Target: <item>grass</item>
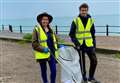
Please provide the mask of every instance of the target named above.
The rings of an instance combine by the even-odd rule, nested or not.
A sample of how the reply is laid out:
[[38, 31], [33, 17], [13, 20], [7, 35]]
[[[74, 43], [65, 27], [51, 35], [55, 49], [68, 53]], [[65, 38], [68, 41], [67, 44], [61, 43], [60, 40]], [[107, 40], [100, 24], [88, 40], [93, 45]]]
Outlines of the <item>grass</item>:
[[29, 42], [29, 44], [32, 40], [32, 34], [30, 33], [28, 33], [24, 35], [22, 40], [18, 41], [17, 42], [17, 43], [22, 45]]
[[115, 58], [119, 58], [120, 60], [120, 52], [116, 54], [115, 53]]
[[24, 35], [23, 38], [23, 39], [27, 41], [31, 41], [32, 39], [32, 34], [30, 33], [28, 33]]
[[25, 44], [27, 42], [25, 40], [21, 40], [21, 41], [16, 42], [19, 44]]

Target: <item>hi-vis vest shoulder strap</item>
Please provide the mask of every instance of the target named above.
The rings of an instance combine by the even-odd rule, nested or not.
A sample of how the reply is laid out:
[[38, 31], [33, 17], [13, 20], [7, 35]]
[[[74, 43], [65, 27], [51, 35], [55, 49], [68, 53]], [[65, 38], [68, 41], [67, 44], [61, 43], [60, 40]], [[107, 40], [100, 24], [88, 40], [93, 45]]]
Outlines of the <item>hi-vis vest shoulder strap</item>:
[[[37, 32], [38, 37], [39, 45], [45, 48], [48, 48], [47, 42], [47, 38], [48, 39], [46, 34], [40, 25], [36, 25], [38, 26], [35, 26], [35, 29]], [[37, 52], [39, 51], [34, 50], [35, 59], [46, 59], [50, 57], [50, 52], [46, 53], [42, 52]], [[56, 58], [58, 55], [57, 50], [58, 50], [57, 46], [57, 42], [56, 39], [55, 34], [52, 34], [53, 38], [53, 41], [55, 49], [56, 49], [55, 54]]]
[[85, 43], [87, 47], [92, 47], [93, 45], [93, 41], [92, 36], [90, 31], [92, 26], [94, 22], [94, 20], [90, 18], [89, 17], [86, 25], [86, 27], [84, 27], [84, 26], [81, 19], [79, 18], [81, 17], [77, 17], [78, 18], [74, 19], [74, 22], [77, 28], [76, 29], [76, 37], [81, 45], [83, 44], [83, 40], [85, 40]]

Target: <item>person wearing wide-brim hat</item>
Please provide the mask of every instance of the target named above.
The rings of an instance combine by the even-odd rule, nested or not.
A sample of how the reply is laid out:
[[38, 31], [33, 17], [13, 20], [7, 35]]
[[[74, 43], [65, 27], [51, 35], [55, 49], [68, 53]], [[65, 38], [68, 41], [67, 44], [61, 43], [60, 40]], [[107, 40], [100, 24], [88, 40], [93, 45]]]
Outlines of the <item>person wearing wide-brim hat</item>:
[[48, 62], [50, 69], [51, 73], [50, 77], [51, 79], [51, 83], [55, 83], [56, 77], [56, 62], [55, 57], [57, 57], [57, 48], [58, 50], [57, 46], [58, 46], [56, 42], [57, 42], [56, 39], [55, 35], [51, 28], [49, 24], [52, 22], [53, 18], [52, 16], [45, 12], [46, 13], [39, 14], [37, 17], [37, 19], [38, 25], [36, 25], [33, 31], [32, 40], [32, 46], [33, 48], [36, 61], [40, 64], [41, 70], [41, 74], [43, 81], [43, 83], [48, 83], [47, 76], [47, 62]]

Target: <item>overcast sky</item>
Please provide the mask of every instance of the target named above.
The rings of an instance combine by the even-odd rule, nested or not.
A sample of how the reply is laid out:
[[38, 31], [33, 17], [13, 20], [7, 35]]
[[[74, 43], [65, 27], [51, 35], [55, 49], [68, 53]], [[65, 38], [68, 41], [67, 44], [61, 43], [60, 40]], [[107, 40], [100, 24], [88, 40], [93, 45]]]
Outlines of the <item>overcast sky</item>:
[[72, 17], [78, 15], [79, 11], [78, 13], [78, 7], [79, 7], [81, 3], [85, 2], [89, 4], [90, 8], [89, 14], [90, 12], [93, 15], [120, 15], [120, 0], [0, 0], [0, 19], [19, 19], [28, 18], [32, 18], [36, 17], [39, 13], [43, 12], [47, 12], [51, 14], [55, 17]]

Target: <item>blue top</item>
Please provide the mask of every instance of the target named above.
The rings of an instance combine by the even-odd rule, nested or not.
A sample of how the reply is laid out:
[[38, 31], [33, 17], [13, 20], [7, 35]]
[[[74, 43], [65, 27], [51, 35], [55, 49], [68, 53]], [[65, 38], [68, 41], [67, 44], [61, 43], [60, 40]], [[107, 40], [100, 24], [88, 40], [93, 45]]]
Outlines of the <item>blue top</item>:
[[53, 53], [54, 51], [54, 47], [53, 40], [52, 36], [50, 32], [47, 32], [47, 38], [48, 36], [47, 43], [47, 44], [49, 48]]

